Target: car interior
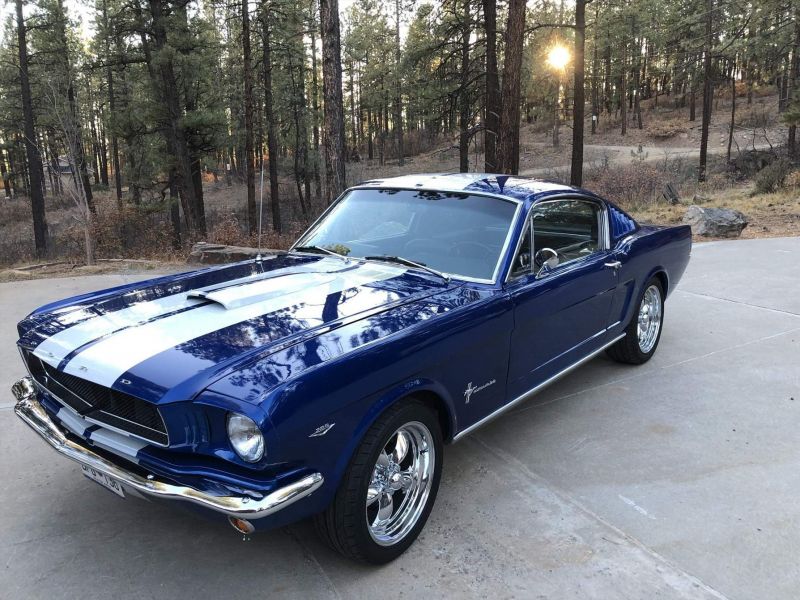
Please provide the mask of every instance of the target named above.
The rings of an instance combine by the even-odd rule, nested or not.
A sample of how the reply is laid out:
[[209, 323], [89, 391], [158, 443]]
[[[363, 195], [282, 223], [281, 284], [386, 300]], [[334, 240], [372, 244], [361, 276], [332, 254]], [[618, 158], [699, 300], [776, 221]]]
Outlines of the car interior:
[[526, 233], [515, 261], [513, 275], [517, 276], [531, 271], [531, 263], [533, 263], [533, 272], [538, 273], [545, 264], [550, 268], [590, 255], [600, 249], [600, 227], [602, 207], [598, 203], [587, 200], [571, 199], [562, 199], [539, 203], [531, 209], [531, 222], [533, 226], [533, 248], [531, 252], [531, 238], [529, 228]]

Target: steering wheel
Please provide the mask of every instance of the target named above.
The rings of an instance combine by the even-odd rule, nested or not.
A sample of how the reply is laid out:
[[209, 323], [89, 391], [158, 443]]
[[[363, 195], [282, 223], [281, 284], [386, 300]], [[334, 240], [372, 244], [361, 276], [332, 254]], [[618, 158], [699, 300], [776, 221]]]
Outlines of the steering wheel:
[[554, 261], [556, 263], [551, 265], [551, 268], [556, 267], [561, 258], [558, 252], [553, 249], [548, 247], [544, 247], [537, 251], [534, 256], [534, 266], [537, 271], [542, 268], [546, 264], [548, 264]]
[[491, 256], [492, 252], [488, 247], [478, 242], [470, 241], [461, 241], [455, 243], [451, 248], [451, 254], [461, 257], [476, 258], [481, 258]]

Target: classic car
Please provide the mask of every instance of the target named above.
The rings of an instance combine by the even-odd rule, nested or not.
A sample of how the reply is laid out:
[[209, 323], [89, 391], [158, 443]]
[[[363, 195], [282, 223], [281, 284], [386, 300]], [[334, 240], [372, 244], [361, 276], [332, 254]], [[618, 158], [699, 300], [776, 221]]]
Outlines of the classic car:
[[288, 251], [272, 252], [242, 262], [163, 277], [70, 298], [38, 308], [18, 324], [19, 349], [29, 374], [14, 386], [16, 413], [59, 453], [79, 463], [84, 474], [120, 497], [136, 496], [176, 504], [228, 522], [243, 535], [313, 517], [323, 538], [336, 550], [353, 559], [375, 563], [391, 561], [410, 546], [428, 520], [440, 482], [444, 445], [457, 441], [603, 351], [616, 361], [641, 365], [655, 353], [662, 330], [664, 302], [681, 277], [691, 254], [690, 228], [642, 226], [613, 203], [581, 189], [521, 177], [478, 174], [414, 175], [366, 182], [344, 192]]

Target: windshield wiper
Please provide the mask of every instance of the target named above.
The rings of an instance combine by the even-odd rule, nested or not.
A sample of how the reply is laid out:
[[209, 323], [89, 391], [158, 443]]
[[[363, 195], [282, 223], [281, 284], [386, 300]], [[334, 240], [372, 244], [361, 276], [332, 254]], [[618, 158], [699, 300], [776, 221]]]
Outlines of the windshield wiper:
[[446, 282], [450, 282], [450, 275], [427, 266], [427, 265], [413, 261], [409, 259], [398, 256], [384, 255], [376, 255], [374, 256], [365, 256], [364, 259], [369, 260], [381, 261], [395, 263], [423, 270], [442, 278]]
[[339, 257], [347, 260], [349, 258], [339, 253], [324, 247], [312, 245], [309, 246], [297, 246], [291, 249], [294, 251], [323, 254], [331, 255]]

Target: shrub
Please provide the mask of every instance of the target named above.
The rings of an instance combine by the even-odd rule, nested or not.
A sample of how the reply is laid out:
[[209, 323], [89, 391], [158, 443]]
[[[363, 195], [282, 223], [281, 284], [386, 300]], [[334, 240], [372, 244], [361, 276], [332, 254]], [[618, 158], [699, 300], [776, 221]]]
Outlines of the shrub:
[[772, 193], [781, 188], [785, 185], [787, 177], [791, 169], [791, 164], [786, 158], [781, 158], [771, 163], [760, 170], [755, 177], [755, 193]]
[[591, 181], [587, 181], [587, 187], [602, 196], [629, 207], [652, 203], [657, 199], [669, 176], [653, 165], [645, 162], [636, 162], [638, 163], [622, 166], [616, 166], [594, 172]]
[[790, 173], [787, 177], [786, 181], [786, 185], [789, 187], [795, 188], [800, 186], [800, 171], [795, 170]]
[[755, 105], [750, 108], [737, 112], [736, 117], [736, 123], [738, 126], [752, 128], [767, 128], [776, 124], [777, 118], [773, 113], [762, 106]]

